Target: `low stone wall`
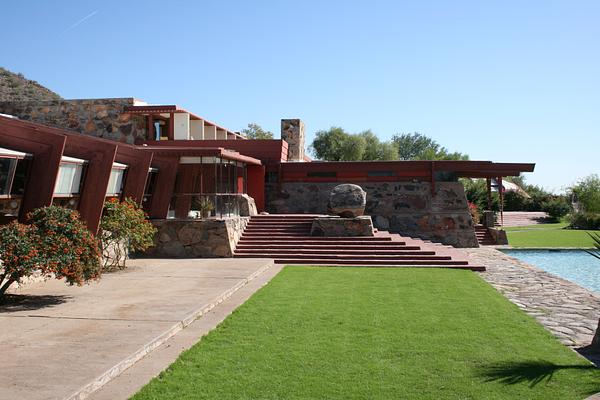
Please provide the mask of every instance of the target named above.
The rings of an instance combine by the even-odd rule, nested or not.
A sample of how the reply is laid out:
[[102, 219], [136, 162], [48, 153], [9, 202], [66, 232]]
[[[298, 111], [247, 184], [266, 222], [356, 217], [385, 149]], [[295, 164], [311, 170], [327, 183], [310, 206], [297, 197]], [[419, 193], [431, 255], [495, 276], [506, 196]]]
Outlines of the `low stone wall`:
[[311, 236], [340, 237], [355, 237], [374, 236], [374, 232], [372, 220], [370, 216], [361, 216], [353, 218], [343, 218], [335, 216], [330, 216], [328, 217], [320, 217], [313, 220], [311, 228]]
[[[367, 202], [364, 214], [372, 216], [374, 227], [404, 235], [460, 247], [478, 247], [477, 241], [463, 186], [458, 182], [436, 182], [436, 192], [432, 197], [430, 183], [394, 182], [359, 183], [367, 193]], [[330, 190], [338, 184], [333, 182], [319, 183], [286, 182], [281, 184], [280, 190], [275, 189], [275, 185], [269, 186], [266, 195], [266, 209], [271, 213], [317, 213], [326, 214]]]
[[498, 245], [507, 245], [509, 244], [506, 232], [505, 230], [493, 228], [488, 228], [488, 230], [490, 234], [494, 240], [497, 246]]
[[84, 134], [132, 144], [141, 140], [147, 140], [147, 132], [146, 123], [143, 116], [138, 115], [122, 114], [124, 107], [134, 105], [134, 98], [114, 98], [110, 99], [91, 99], [59, 100], [26, 102], [0, 102], [0, 113], [13, 115], [21, 119], [60, 128], [73, 130]]
[[213, 258], [232, 257], [235, 248], [250, 218], [246, 217], [231, 217], [220, 219], [175, 219], [155, 220], [151, 221], [158, 231], [155, 237], [155, 246], [144, 253], [144, 257], [192, 258]]

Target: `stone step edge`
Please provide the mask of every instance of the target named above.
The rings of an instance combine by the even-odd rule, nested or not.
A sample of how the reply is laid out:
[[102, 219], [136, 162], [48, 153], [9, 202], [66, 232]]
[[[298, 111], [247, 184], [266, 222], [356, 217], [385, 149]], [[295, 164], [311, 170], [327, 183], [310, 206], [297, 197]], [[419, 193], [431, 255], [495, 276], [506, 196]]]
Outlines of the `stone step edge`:
[[208, 303], [193, 311], [169, 328], [164, 332], [148, 342], [139, 349], [75, 392], [64, 399], [67, 400], [82, 400], [87, 398], [94, 392], [99, 389], [157, 348], [169, 339], [188, 326], [195, 320], [209, 312], [224, 301], [231, 297], [233, 294], [266, 271], [274, 265], [274, 260], [271, 260], [247, 277], [243, 279], [235, 285]]
[[447, 269], [468, 270], [482, 272], [486, 271], [486, 267], [477, 265], [406, 265], [368, 265], [368, 263], [362, 264], [337, 264], [333, 263], [319, 264], [313, 264], [302, 262], [277, 262], [276, 259], [275, 264], [279, 265], [302, 266], [334, 267], [366, 268], [430, 268]]

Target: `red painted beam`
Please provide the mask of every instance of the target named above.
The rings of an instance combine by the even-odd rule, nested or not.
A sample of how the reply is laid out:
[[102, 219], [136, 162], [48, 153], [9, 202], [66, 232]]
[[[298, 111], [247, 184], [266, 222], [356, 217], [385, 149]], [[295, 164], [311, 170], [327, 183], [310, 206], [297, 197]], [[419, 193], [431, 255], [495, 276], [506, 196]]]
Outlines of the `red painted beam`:
[[140, 205], [143, 199], [145, 187], [151, 165], [153, 154], [150, 152], [146, 152], [140, 151], [136, 148], [131, 148], [119, 146], [116, 154], [115, 161], [128, 165], [128, 167], [123, 190], [123, 196], [130, 198], [139, 203]]
[[148, 213], [151, 218], [160, 219], [165, 219], [167, 216], [171, 199], [173, 192], [179, 164], [179, 156], [160, 156], [154, 155], [152, 162], [152, 166], [158, 169], [155, 192], [152, 195], [151, 202]]
[[14, 150], [32, 154], [33, 158], [19, 214], [19, 219], [24, 222], [27, 214], [37, 208], [51, 205], [53, 197], [56, 180], [61, 159], [66, 140], [66, 137], [52, 132], [48, 132], [34, 124], [23, 123], [19, 120], [4, 117], [0, 117], [0, 146]]
[[68, 156], [84, 159], [88, 161], [87, 167], [79, 202], [78, 209], [82, 219], [86, 224], [89, 230], [94, 233], [97, 233], [101, 218], [108, 184], [113, 163], [118, 146], [118, 143], [111, 143], [102, 141], [98, 141], [91, 137], [82, 135], [69, 135], [66, 142], [64, 154]]

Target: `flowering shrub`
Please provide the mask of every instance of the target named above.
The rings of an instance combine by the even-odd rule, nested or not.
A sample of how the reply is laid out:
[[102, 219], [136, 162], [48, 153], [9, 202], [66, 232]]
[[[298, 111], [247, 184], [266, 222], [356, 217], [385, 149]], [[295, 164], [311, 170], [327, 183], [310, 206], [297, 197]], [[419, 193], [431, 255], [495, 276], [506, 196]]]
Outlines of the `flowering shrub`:
[[477, 205], [471, 202], [468, 202], [468, 207], [474, 224], [478, 224], [480, 221], [480, 216], [479, 211]]
[[51, 271], [55, 274], [57, 279], [65, 278], [67, 283], [80, 285], [86, 281], [98, 278], [101, 272], [100, 253], [97, 240], [80, 219], [78, 212], [66, 208], [55, 206], [51, 206], [37, 209], [28, 215], [29, 222], [36, 228], [41, 252], [46, 265], [41, 267]]
[[99, 277], [101, 270], [98, 245], [97, 241], [80, 220], [77, 212], [61, 207], [52, 206], [34, 210], [28, 217], [30, 224], [13, 223], [0, 227], [0, 258], [2, 265], [0, 272], [0, 299], [11, 284], [21, 282], [24, 277], [30, 276], [38, 270], [42, 276], [49, 277], [53, 276], [58, 279], [64, 278], [67, 283], [80, 285], [85, 282]]
[[11, 284], [21, 282], [22, 278], [32, 275], [40, 263], [40, 261], [37, 238], [34, 227], [16, 222], [0, 227], [0, 258], [2, 262], [2, 268], [0, 271], [0, 299]]
[[105, 203], [103, 215], [100, 226], [101, 231], [100, 235], [102, 252], [105, 270], [111, 270], [125, 267], [126, 260], [129, 252], [142, 251], [150, 247], [154, 244], [153, 240], [156, 233], [156, 228], [147, 220], [147, 216], [137, 203], [131, 199], [126, 199], [122, 203], [115, 199], [111, 199]]

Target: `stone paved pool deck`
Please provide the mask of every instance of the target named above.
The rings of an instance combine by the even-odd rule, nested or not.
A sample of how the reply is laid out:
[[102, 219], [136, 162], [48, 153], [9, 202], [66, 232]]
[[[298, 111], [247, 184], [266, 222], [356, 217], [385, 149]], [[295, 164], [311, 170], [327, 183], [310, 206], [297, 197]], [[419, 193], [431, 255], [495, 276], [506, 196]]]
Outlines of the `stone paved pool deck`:
[[[576, 284], [507, 255], [492, 247], [482, 247], [470, 249], [461, 249], [466, 252], [478, 263], [486, 266], [486, 272], [478, 272], [484, 279], [525, 312], [532, 316], [559, 339], [562, 343], [579, 351], [590, 344], [597, 328], [600, 315], [600, 296]], [[593, 361], [598, 361], [598, 357], [590, 356]]]

